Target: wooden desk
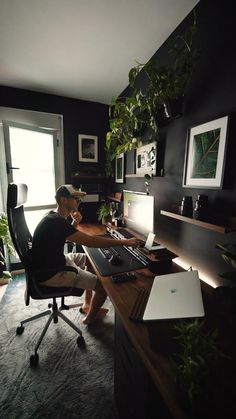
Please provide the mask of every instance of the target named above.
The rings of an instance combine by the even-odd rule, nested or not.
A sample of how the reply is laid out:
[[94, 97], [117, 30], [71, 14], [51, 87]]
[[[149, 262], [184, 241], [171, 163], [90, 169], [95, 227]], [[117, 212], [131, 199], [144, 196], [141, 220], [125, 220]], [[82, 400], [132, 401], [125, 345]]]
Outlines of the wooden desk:
[[[129, 319], [129, 315], [136, 299], [140, 287], [150, 290], [155, 275], [147, 269], [136, 271], [137, 278], [134, 282], [114, 284], [109, 276], [100, 277], [93, 260], [89, 259], [114, 306], [116, 318], [115, 325], [115, 372], [114, 377], [115, 397], [120, 415], [120, 419], [166, 419], [170, 418], [181, 419], [189, 419], [188, 415], [183, 408], [179, 398], [171, 356], [173, 355], [173, 329], [169, 328], [170, 323], [137, 323]], [[102, 234], [107, 231], [104, 226], [96, 225], [82, 225], [80, 229], [89, 234]], [[204, 295], [210, 295], [212, 289], [206, 284], [202, 283]], [[184, 270], [173, 262], [171, 268], [168, 272], [176, 272]], [[214, 311], [214, 318], [218, 314]]]
[[[127, 335], [131, 342], [131, 348], [134, 348], [144, 365], [168, 409], [171, 413], [172, 417], [180, 419], [186, 419], [186, 416], [179, 404], [175, 383], [175, 378], [171, 369], [169, 354], [159, 354], [151, 349], [150, 344], [150, 340], [148, 326], [142, 323], [137, 323], [129, 320], [129, 315], [132, 307], [137, 297], [138, 291], [141, 287], [150, 290], [155, 274], [151, 273], [147, 268], [136, 272], [137, 278], [134, 282], [126, 283], [113, 284], [110, 277], [101, 277], [98, 272], [95, 265], [91, 259], [90, 260], [92, 265], [114, 306], [116, 314], [116, 325], [119, 321], [119, 327], [123, 326]], [[106, 229], [103, 225], [81, 224], [81, 231], [92, 235], [106, 233]], [[176, 272], [183, 270], [173, 262], [171, 271]], [[156, 412], [155, 417], [158, 417], [158, 412]], [[115, 390], [116, 388], [116, 376], [115, 378]], [[141, 381], [138, 386], [142, 386]]]

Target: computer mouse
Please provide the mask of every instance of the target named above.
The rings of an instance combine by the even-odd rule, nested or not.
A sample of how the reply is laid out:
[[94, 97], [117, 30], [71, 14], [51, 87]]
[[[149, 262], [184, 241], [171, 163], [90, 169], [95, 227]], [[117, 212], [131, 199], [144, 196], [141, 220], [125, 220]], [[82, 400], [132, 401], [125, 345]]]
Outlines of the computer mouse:
[[110, 259], [109, 258], [109, 262], [113, 265], [120, 265], [122, 263], [122, 259], [118, 256], [116, 255], [112, 255]]

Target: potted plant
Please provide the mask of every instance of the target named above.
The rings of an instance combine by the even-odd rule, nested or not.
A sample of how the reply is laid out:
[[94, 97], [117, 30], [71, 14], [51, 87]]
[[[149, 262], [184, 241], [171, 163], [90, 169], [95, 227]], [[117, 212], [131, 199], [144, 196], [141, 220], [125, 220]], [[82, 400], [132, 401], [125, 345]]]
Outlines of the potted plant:
[[99, 223], [101, 220], [102, 224], [105, 224], [106, 222], [111, 220], [111, 207], [110, 203], [105, 203], [101, 205], [97, 212], [98, 218]]
[[236, 244], [217, 244], [216, 248], [222, 251], [221, 255], [223, 259], [226, 263], [232, 267], [231, 271], [224, 272], [219, 274], [219, 276], [226, 280], [224, 284], [214, 289], [214, 294], [215, 303], [218, 307], [218, 311], [221, 315], [222, 321], [224, 320], [225, 324], [225, 328], [229, 328], [231, 330], [235, 330], [236, 308], [236, 288], [235, 284], [236, 278]]
[[6, 260], [4, 254], [4, 250], [3, 246], [5, 246], [9, 254], [13, 255], [14, 253], [14, 249], [12, 246], [10, 237], [9, 233], [8, 224], [6, 217], [4, 213], [0, 214], [0, 276], [1, 284], [6, 283], [7, 283], [9, 278], [11, 278], [11, 275], [9, 271], [5, 270], [6, 264]]
[[188, 320], [181, 320], [174, 325], [174, 329], [177, 334], [175, 337], [178, 345], [178, 351], [175, 355], [174, 363], [175, 362], [177, 384], [181, 395], [187, 407], [192, 414], [196, 413], [196, 417], [200, 417], [198, 415], [197, 409], [204, 405], [205, 398], [212, 384], [211, 379], [211, 375], [216, 365], [220, 358], [226, 356], [218, 349], [218, 330], [214, 328], [207, 330], [204, 320], [194, 319], [195, 320], [190, 319]]
[[[142, 69], [147, 77], [147, 86], [145, 94], [146, 98], [146, 107], [150, 114], [149, 119], [150, 123], [155, 130], [166, 123], [173, 118], [181, 115], [183, 111], [183, 100], [186, 89], [191, 79], [198, 55], [198, 51], [193, 44], [194, 38], [197, 31], [196, 16], [194, 11], [194, 19], [193, 24], [189, 26], [183, 35], [178, 35], [175, 39], [169, 50], [169, 54], [171, 54], [173, 64], [168, 66], [158, 66], [153, 59], [149, 60], [146, 64], [139, 63], [129, 71], [129, 79], [130, 85], [134, 87], [137, 76]], [[157, 126], [155, 128], [155, 121]]]
[[219, 275], [223, 278], [232, 280], [236, 280], [236, 244], [218, 244], [217, 243], [216, 248], [221, 250], [223, 251], [222, 255], [221, 255], [223, 259], [227, 264], [232, 266], [233, 270], [232, 270], [228, 272], [222, 273]]

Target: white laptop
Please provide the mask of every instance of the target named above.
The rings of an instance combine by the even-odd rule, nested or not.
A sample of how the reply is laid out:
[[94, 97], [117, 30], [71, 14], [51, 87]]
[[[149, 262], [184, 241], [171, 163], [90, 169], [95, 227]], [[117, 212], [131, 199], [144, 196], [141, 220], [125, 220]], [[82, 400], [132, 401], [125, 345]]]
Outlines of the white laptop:
[[153, 247], [153, 243], [155, 238], [155, 234], [154, 234], [150, 232], [149, 233], [145, 243], [144, 248], [148, 250], [149, 251], [157, 250], [159, 249], [163, 249], [164, 247], [165, 246], [158, 245], [154, 245]]
[[182, 318], [201, 317], [205, 315], [202, 297], [200, 282], [198, 271], [194, 270], [192, 271], [188, 271], [157, 276], [155, 277], [144, 313], [143, 318], [144, 321], [170, 319]]

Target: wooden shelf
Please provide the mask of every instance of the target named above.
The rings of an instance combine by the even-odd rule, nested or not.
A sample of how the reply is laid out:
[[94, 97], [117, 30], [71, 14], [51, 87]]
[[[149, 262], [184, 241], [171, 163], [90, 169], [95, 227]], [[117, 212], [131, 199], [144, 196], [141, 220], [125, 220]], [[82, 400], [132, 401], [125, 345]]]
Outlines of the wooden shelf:
[[224, 225], [214, 224], [210, 222], [206, 221], [196, 220], [190, 217], [183, 216], [177, 213], [163, 210], [161, 210], [160, 213], [165, 216], [179, 220], [185, 222], [201, 227], [207, 229], [220, 233], [228, 233], [236, 231], [236, 219], [232, 217], [229, 217], [227, 225]]
[[74, 179], [75, 179], [82, 182], [83, 181], [91, 180], [96, 182], [94, 183], [99, 183], [99, 181], [104, 181], [108, 179], [106, 176], [94, 175], [83, 175], [73, 176], [72, 174], [71, 178]]
[[107, 199], [111, 201], [118, 202], [118, 203], [121, 202], [122, 198], [122, 194], [121, 192], [117, 192], [113, 195], [110, 195], [106, 196]]
[[126, 174], [125, 177], [128, 178], [144, 178], [144, 174]]

